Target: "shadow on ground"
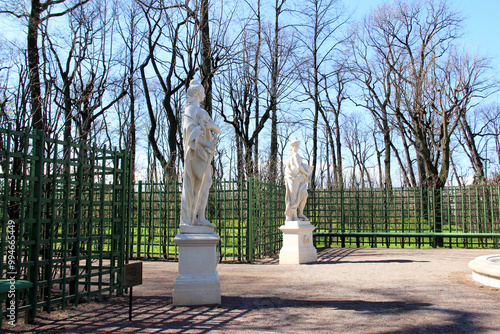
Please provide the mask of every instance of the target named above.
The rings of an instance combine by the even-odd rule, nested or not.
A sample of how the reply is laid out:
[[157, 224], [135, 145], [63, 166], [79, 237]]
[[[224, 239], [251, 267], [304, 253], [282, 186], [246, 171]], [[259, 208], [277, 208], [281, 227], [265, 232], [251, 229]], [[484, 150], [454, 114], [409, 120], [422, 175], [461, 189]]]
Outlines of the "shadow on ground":
[[[93, 310], [79, 308], [71, 310], [71, 315], [67, 316], [62, 315], [56, 319], [42, 315], [36, 319], [35, 327], [30, 333], [155, 333], [163, 332], [188, 333], [208, 333], [215, 330], [230, 332], [247, 331], [286, 332], [282, 320], [289, 317], [288, 309], [313, 309], [313, 313], [321, 309], [327, 309], [333, 311], [351, 311], [358, 312], [368, 317], [386, 315], [404, 317], [411, 312], [445, 312], [451, 317], [446, 324], [437, 324], [421, 328], [410, 325], [406, 328], [395, 331], [389, 331], [384, 333], [475, 333], [482, 332], [482, 328], [474, 324], [474, 315], [469, 313], [450, 310], [435, 310], [431, 304], [400, 301], [322, 300], [310, 301], [278, 298], [238, 297], [226, 297], [222, 296], [222, 306], [188, 307], [173, 306], [170, 301], [163, 298], [134, 298], [133, 321], [128, 321], [127, 298], [114, 299], [103, 304], [97, 304]], [[283, 314], [283, 319], [274, 318], [265, 323], [259, 321], [249, 322], [243, 320], [251, 316], [252, 312], [261, 310], [267, 315], [272, 309], [274, 314]], [[293, 330], [294, 326], [288, 329]]]
[[[324, 333], [500, 333], [497, 299], [492, 291], [479, 288], [453, 285], [448, 280], [442, 284], [426, 273], [433, 270], [441, 270], [443, 265], [457, 271], [457, 267], [451, 256], [444, 262], [428, 261], [436, 251], [430, 251], [420, 256], [415, 256], [415, 251], [355, 249], [319, 249], [318, 254], [318, 266], [314, 268], [306, 266], [299, 268], [310, 274], [299, 275], [304, 282], [309, 281], [317, 288], [325, 285], [325, 274], [334, 277], [328, 281], [336, 288], [309, 294], [306, 288], [302, 289], [302, 283], [290, 283], [288, 288], [282, 286], [279, 292], [266, 288], [272, 295], [265, 292], [256, 272], [265, 271], [264, 277], [272, 277], [290, 272], [297, 274], [297, 270], [277, 265], [261, 270], [260, 264], [278, 264], [278, 258], [261, 260], [251, 265], [239, 264], [226, 271], [225, 278], [235, 280], [247, 277], [251, 279], [222, 294], [222, 306], [181, 307], [172, 305], [171, 297], [164, 287], [151, 286], [153, 298], [137, 294], [133, 303], [133, 320], [128, 322], [128, 297], [114, 298], [102, 303], [91, 303], [56, 311], [49, 314], [39, 313], [33, 325], [19, 325], [13, 328], [4, 326], [7, 332], [22, 333], [205, 333], [216, 331], [227, 333], [255, 332], [276, 333], [303, 333], [307, 332]], [[415, 270], [403, 283], [397, 279], [397, 270], [402, 268]], [[327, 266], [336, 263], [343, 264], [343, 275], [336, 275], [337, 266]], [[173, 276], [174, 271], [169, 264], [157, 262]], [[387, 263], [393, 263], [390, 275], [381, 275], [387, 272]], [[426, 262], [417, 266], [403, 265], [411, 262]], [[346, 278], [357, 284], [342, 285]], [[154, 274], [156, 267], [150, 265], [150, 275]], [[161, 290], [163, 294], [154, 295], [155, 289]], [[482, 299], [477, 306], [471, 301]], [[297, 278], [294, 282], [303, 282]]]
[[[430, 261], [425, 261], [402, 259], [396, 259], [374, 260], [372, 255], [366, 252], [365, 248], [363, 253], [358, 250], [360, 249], [346, 248], [322, 248], [317, 250], [317, 264], [351, 263], [405, 263], [426, 262]], [[279, 258], [275, 256], [276, 257], [257, 260], [256, 264], [274, 265], [279, 264]]]

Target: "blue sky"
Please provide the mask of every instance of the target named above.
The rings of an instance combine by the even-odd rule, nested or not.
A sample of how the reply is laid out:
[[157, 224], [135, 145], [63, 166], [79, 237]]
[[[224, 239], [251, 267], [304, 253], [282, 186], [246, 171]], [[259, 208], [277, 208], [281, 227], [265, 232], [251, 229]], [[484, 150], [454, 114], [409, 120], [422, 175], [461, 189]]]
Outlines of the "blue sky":
[[466, 16], [465, 27], [466, 38], [468, 47], [473, 49], [476, 47], [480, 54], [496, 57], [495, 62], [497, 70], [500, 66], [500, 1], [496, 0], [454, 0], [452, 4]]

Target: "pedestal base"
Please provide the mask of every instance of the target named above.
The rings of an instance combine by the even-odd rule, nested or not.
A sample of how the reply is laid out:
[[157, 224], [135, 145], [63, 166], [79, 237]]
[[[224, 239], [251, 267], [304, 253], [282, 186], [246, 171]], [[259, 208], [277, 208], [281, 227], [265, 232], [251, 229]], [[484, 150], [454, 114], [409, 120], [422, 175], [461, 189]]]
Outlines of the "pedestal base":
[[279, 228], [283, 233], [283, 245], [279, 255], [279, 264], [297, 264], [312, 263], [317, 261], [317, 252], [313, 244], [313, 240], [312, 233], [315, 228], [310, 222], [298, 221], [288, 221]]
[[186, 306], [191, 305], [208, 305], [221, 303], [221, 295], [220, 278], [216, 269], [218, 258], [216, 251], [216, 246], [221, 238], [215, 233], [180, 233], [174, 238], [174, 242], [179, 246], [179, 272], [174, 283], [173, 292], [173, 304]]

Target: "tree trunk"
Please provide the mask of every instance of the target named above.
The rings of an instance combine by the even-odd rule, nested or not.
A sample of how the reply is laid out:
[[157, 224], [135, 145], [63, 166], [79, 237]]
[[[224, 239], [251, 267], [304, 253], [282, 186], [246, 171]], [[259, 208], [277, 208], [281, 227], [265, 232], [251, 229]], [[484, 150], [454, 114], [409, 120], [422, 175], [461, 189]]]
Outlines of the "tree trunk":
[[212, 61], [211, 50], [211, 44], [209, 24], [209, 0], [201, 0], [201, 36], [202, 46], [201, 50], [202, 62], [201, 69], [202, 79], [202, 83], [205, 89], [205, 99], [203, 103], [204, 108], [212, 118], [212, 76], [213, 78], [211, 59]]
[[383, 116], [383, 127], [384, 149], [384, 181], [383, 185], [385, 189], [392, 189], [391, 168], [391, 146], [390, 129], [386, 111], [384, 109]]
[[128, 148], [131, 152], [131, 169], [132, 184], [135, 184], [135, 171], [136, 149], [136, 130], [135, 101], [136, 97], [135, 95], [134, 72], [135, 65], [134, 54], [134, 45], [135, 35], [134, 31], [135, 23], [135, 17], [131, 15], [130, 53], [129, 66], [128, 91], [129, 96], [130, 100], [129, 110], [130, 116], [130, 124], [128, 132], [128, 140], [129, 146]]
[[342, 189], [344, 188], [343, 171], [342, 161], [341, 144], [341, 138], [339, 120], [339, 116], [338, 112], [336, 113], [335, 114], [335, 132], [337, 156], [337, 164], [335, 168], [336, 168], [337, 178], [337, 187]]
[[478, 184], [482, 183], [485, 179], [485, 174], [483, 160], [480, 155], [477, 149], [475, 142], [475, 137], [469, 125], [464, 115], [459, 124], [467, 147], [469, 151], [469, 158], [473, 167], [475, 172], [474, 179], [474, 183]]
[[236, 142], [237, 150], [236, 148], [237, 154], [237, 178], [238, 180], [243, 178], [244, 176], [244, 167], [243, 146], [241, 138], [238, 136], [236, 136]]
[[40, 23], [41, 5], [39, 0], [31, 0], [31, 6], [32, 6], [28, 24], [27, 45], [29, 76], [29, 83], [31, 98], [31, 111], [33, 119], [32, 123], [34, 128], [44, 130], [46, 123], [43, 119], [41, 97], [41, 87], [39, 69], [38, 31], [38, 28]]
[[168, 143], [170, 154], [168, 160], [167, 167], [165, 171], [166, 177], [170, 180], [177, 180], [176, 171], [176, 161], [178, 156], [177, 137], [177, 132], [179, 128], [179, 122], [171, 106], [170, 99], [168, 94], [163, 101], [163, 106], [167, 111], [168, 129], [168, 133], [167, 135], [168, 139]]
[[271, 61], [271, 94], [270, 98], [271, 110], [271, 138], [270, 147], [269, 170], [269, 178], [270, 182], [277, 182], [277, 161], [278, 153], [277, 122], [278, 124], [277, 115], [277, 97], [278, 83], [279, 69], [278, 65], [279, 61], [279, 16], [281, 12], [281, 5], [277, 5], [279, 0], [276, 0], [275, 17], [274, 38], [273, 51]]
[[[255, 130], [259, 127], [260, 110], [259, 85], [259, 70], [261, 47], [262, 40], [261, 29], [261, 5], [260, 0], [257, 0], [257, 7], [256, 11], [257, 19], [257, 40], [255, 56], [254, 61], [254, 74], [253, 81], [254, 87], [253, 87], [255, 102]], [[254, 141], [254, 169], [252, 174], [257, 176], [259, 173], [259, 135], [257, 134]]]

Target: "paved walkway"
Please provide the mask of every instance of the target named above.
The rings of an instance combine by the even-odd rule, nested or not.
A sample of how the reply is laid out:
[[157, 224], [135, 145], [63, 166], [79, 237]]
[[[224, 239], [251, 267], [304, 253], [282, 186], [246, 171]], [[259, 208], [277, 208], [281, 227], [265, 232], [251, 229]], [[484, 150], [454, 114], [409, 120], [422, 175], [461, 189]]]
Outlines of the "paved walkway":
[[467, 264], [477, 256], [500, 253], [500, 250], [425, 249], [337, 249], [320, 249], [318, 263], [306, 265], [278, 265], [276, 259], [267, 259], [255, 264], [222, 264], [218, 266], [222, 287], [222, 305], [215, 307], [176, 307], [171, 304], [172, 287], [177, 271], [177, 262], [144, 262], [144, 285], [134, 288], [134, 315], [132, 323], [128, 321], [128, 298], [115, 298], [103, 303], [91, 303], [48, 314], [41, 314], [33, 325], [18, 324], [13, 328], [4, 322], [3, 328], [14, 333], [240, 333], [454, 333], [500, 333], [500, 289], [481, 286], [472, 280]]

